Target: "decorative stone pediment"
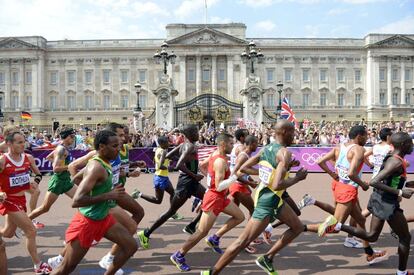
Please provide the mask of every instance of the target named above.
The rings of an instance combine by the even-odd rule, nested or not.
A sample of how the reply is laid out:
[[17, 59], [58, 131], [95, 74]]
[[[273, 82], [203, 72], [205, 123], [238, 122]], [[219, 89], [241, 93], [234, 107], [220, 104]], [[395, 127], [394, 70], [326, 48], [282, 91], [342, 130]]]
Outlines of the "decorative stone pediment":
[[38, 46], [31, 44], [15, 38], [11, 37], [9, 38], [7, 38], [0, 41], [0, 48], [3, 49], [32, 49], [39, 48]]
[[414, 48], [414, 40], [402, 35], [395, 35], [381, 41], [375, 43], [373, 46], [378, 47], [382, 47], [399, 48], [403, 47], [404, 48], [408, 47], [410, 48]]
[[243, 45], [248, 43], [246, 41], [219, 31], [206, 27], [186, 34], [170, 40], [166, 42], [171, 45], [173, 44], [196, 45], [218, 45], [235, 44], [239, 44]]

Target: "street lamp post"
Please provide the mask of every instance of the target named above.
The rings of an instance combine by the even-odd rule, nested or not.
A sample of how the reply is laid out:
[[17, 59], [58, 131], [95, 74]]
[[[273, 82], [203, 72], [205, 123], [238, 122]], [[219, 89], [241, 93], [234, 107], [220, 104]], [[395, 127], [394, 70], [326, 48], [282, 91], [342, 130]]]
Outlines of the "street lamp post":
[[256, 50], [256, 45], [254, 41], [252, 40], [248, 45], [248, 47], [249, 49], [247, 54], [246, 50], [242, 52], [241, 56], [242, 60], [242, 62], [246, 64], [248, 62], [250, 62], [250, 66], [251, 66], [250, 70], [251, 74], [254, 74], [255, 70], [254, 69], [254, 62], [262, 63], [264, 59], [264, 55], [261, 53], [260, 49]]
[[138, 81], [134, 86], [136, 88], [137, 100], [136, 106], [134, 109], [133, 115], [134, 119], [134, 126], [136, 131], [139, 130], [143, 130], [143, 125], [142, 121], [143, 117], [142, 110], [139, 104], [139, 96], [141, 92], [141, 85]]
[[163, 69], [164, 75], [167, 75], [167, 66], [170, 62], [170, 64], [175, 64], [176, 55], [175, 55], [173, 51], [172, 51], [170, 55], [167, 51], [167, 49], [169, 46], [165, 41], [161, 46], [161, 51], [157, 50], [153, 57], [158, 65], [159, 64], [162, 62], [164, 66], [164, 71]]
[[280, 119], [282, 107], [282, 98], [283, 84], [280, 80], [277, 85], [276, 84], [278, 95], [279, 93], [279, 103], [277, 107], [277, 113], [278, 119]]
[[141, 87], [142, 87], [140, 83], [138, 82], [133, 86], [136, 88], [137, 100], [136, 109], [135, 107], [134, 112], [141, 112], [142, 110], [139, 104], [139, 95], [141, 92]]

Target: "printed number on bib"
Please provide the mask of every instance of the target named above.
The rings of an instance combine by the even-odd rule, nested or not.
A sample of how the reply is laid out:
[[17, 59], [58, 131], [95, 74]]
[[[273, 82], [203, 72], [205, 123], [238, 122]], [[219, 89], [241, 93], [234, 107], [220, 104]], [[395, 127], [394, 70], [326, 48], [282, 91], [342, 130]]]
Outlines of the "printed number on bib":
[[207, 187], [210, 188], [211, 188], [211, 182], [212, 180], [210, 175], [208, 173], [207, 178]]
[[30, 174], [18, 174], [20, 175], [11, 176], [9, 179], [10, 187], [16, 187], [25, 185], [29, 183], [30, 183]]
[[119, 182], [119, 173], [115, 173], [117, 174], [113, 174], [112, 181], [113, 186], [116, 186]]
[[350, 181], [349, 177], [348, 176], [348, 170], [343, 168], [339, 166], [337, 166], [337, 169], [338, 175], [341, 180], [346, 183]]
[[269, 167], [261, 165], [260, 164], [259, 171], [259, 177], [262, 183], [267, 186], [271, 182], [273, 169]]

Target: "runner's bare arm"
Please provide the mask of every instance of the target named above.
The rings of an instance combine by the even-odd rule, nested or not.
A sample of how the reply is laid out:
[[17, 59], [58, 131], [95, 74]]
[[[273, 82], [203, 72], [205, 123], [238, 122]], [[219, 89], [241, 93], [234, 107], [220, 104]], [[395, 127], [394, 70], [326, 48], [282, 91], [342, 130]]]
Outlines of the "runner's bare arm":
[[199, 167], [200, 171], [203, 175], [207, 176], [208, 172], [208, 165], [211, 155], [210, 153], [209, 157], [205, 158], [204, 160], [200, 162]]
[[246, 180], [244, 176], [246, 174], [242, 174], [242, 176], [239, 176], [237, 174], [237, 173], [240, 169], [243, 164], [248, 160], [248, 157], [244, 154], [239, 154], [236, 159], [236, 163], [233, 171], [232, 174], [238, 176], [238, 179], [238, 181], [244, 184], [248, 184], [251, 183], [247, 180]]
[[[383, 183], [384, 180], [389, 177], [394, 173], [400, 171], [402, 171], [402, 164], [400, 160], [393, 157], [390, 157], [386, 162], [383, 169], [370, 181], [370, 185], [373, 187], [395, 195], [399, 195], [400, 191], [400, 189], [395, 189]], [[414, 192], [414, 190], [410, 189], [403, 188], [401, 192], [402, 192], [402, 196], [406, 198], [410, 198]]]
[[183, 145], [184, 144], [181, 144], [177, 146], [169, 152], [167, 153], [166, 157], [167, 159], [171, 159], [175, 154], [179, 153], [179, 151]]
[[192, 154], [193, 150], [195, 150], [195, 146], [192, 144], [187, 144], [182, 147], [182, 151], [179, 159], [176, 165], [176, 169], [178, 169], [182, 171], [184, 173], [198, 181], [200, 181], [203, 177], [203, 176], [199, 174], [195, 174], [188, 169], [185, 164], [185, 163], [188, 159], [190, 154]]
[[[37, 185], [41, 182], [42, 178], [42, 174], [41, 173], [35, 162], [35, 160], [33, 156], [32, 155], [28, 155], [29, 163], [30, 161], [31, 170], [36, 176], [35, 175], [34, 181]], [[36, 187], [35, 185], [34, 187]]]
[[46, 156], [46, 160], [50, 161], [51, 163], [53, 161], [54, 155], [55, 150], [51, 150], [53, 151]]
[[228, 179], [225, 179], [225, 174], [227, 167], [227, 161], [221, 158], [217, 158], [214, 162], [213, 166], [215, 173], [215, 183], [217, 184], [216, 189], [220, 192], [226, 189], [237, 180], [237, 176], [235, 175], [230, 176]]
[[163, 150], [161, 154], [157, 157], [160, 159], [160, 167], [158, 167], [162, 170], [165, 170], [169, 168], [163, 165], [166, 158], [167, 152], [167, 150]]
[[257, 169], [256, 169], [252, 167], [259, 163], [260, 159], [261, 156], [264, 149], [263, 148], [260, 152], [255, 155], [251, 157], [242, 165], [237, 173], [238, 178], [244, 174], [253, 175], [257, 175], [259, 174]]
[[372, 169], [374, 168], [374, 164], [370, 162], [369, 158], [373, 153], [373, 148], [370, 149], [372, 150], [366, 150], [364, 154], [364, 163]]
[[75, 185], [79, 185], [83, 178], [84, 172], [86, 167], [83, 168], [73, 176], [71, 180], [72, 180], [72, 181]]
[[317, 161], [319, 162], [317, 162], [321, 169], [325, 171], [328, 174], [335, 180], [338, 180], [339, 178], [337, 174], [328, 167], [327, 162], [328, 161], [337, 159], [336, 158], [336, 152], [337, 148], [334, 148], [324, 156]]
[[5, 159], [4, 155], [1, 155], [0, 158], [0, 173], [2, 173], [4, 169], [5, 163]]
[[285, 176], [288, 171], [289, 166], [291, 162], [292, 154], [285, 147], [279, 150], [276, 157], [278, 165], [277, 164], [275, 175], [272, 183], [271, 184], [271, 189], [277, 191], [286, 189], [302, 180], [306, 178], [307, 174], [307, 169], [302, 168], [296, 173], [294, 177], [290, 177], [285, 179]]
[[350, 156], [351, 158], [348, 174], [349, 179], [350, 179], [359, 185], [365, 191], [369, 189], [369, 184], [365, 182], [359, 177], [359, 173], [358, 169], [361, 164], [364, 160], [364, 148], [360, 146], [356, 146], [352, 148], [351, 147], [350, 152], [349, 151], [347, 157]]
[[85, 169], [85, 170], [83, 179], [79, 185], [74, 195], [72, 205], [73, 208], [83, 207], [99, 203], [108, 200], [116, 200], [125, 195], [125, 190], [123, 187], [119, 187], [115, 188], [111, 191], [106, 193], [94, 196], [90, 196], [90, 192], [96, 185], [100, 184], [107, 179], [108, 175], [104, 167], [97, 161], [90, 161]]
[[93, 150], [86, 155], [79, 158], [71, 162], [68, 166], [68, 170], [71, 175], [71, 176], [75, 176], [80, 169], [84, 167], [85, 167], [89, 160], [97, 154], [96, 150]]
[[53, 164], [52, 162], [53, 172], [56, 173], [63, 172], [68, 170], [68, 166], [66, 164], [65, 166], [66, 150], [63, 146], [59, 146], [56, 148], [56, 152], [54, 155]]

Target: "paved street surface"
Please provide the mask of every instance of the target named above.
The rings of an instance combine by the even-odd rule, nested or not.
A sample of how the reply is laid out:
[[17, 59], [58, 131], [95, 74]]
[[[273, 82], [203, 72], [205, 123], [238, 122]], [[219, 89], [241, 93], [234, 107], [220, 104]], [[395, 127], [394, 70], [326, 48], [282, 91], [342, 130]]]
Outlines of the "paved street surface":
[[[343, 247], [344, 233], [332, 235], [325, 239], [321, 239], [310, 233], [303, 234], [275, 258], [274, 266], [278, 269], [280, 275], [311, 274], [359, 274], [394, 274], [398, 263], [397, 248], [398, 242], [389, 234], [390, 230], [387, 224], [380, 238], [373, 248], [386, 249], [390, 256], [388, 260], [373, 266], [368, 266], [365, 261], [363, 250]], [[194, 215], [191, 211], [191, 205], [188, 201], [179, 212], [187, 218], [181, 221], [170, 220], [162, 227], [152, 235], [150, 250], [139, 249], [133, 258], [129, 260], [124, 269], [128, 274], [181, 274], [169, 260], [169, 255], [179, 248], [188, 236], [181, 231]], [[56, 255], [63, 248], [64, 233], [75, 211], [70, 206], [70, 201], [66, 196], [62, 196], [53, 207], [51, 211], [43, 216], [39, 217], [39, 221], [45, 223], [46, 227], [38, 231], [38, 252], [43, 260]], [[330, 180], [326, 174], [310, 174], [307, 180], [291, 188], [289, 192], [294, 199], [298, 201], [306, 192], [319, 199], [332, 203]], [[9, 270], [9, 274], [33, 274], [32, 264], [25, 248], [24, 240], [6, 238]], [[111, 246], [110, 241], [104, 240], [97, 246], [92, 248], [73, 274], [104, 274], [98, 264], [99, 259], [107, 253]], [[222, 274], [265, 274], [254, 263], [255, 258], [270, 247], [261, 244], [258, 248], [258, 255], [252, 255], [242, 252], [231, 265], [227, 267]], [[197, 274], [202, 269], [206, 269], [215, 263], [219, 256], [207, 248], [203, 240], [187, 256], [187, 263], [194, 269], [188, 274]], [[164, 202], [160, 205], [151, 204], [141, 199], [139, 201], [145, 209], [146, 213], [142, 222], [139, 226], [140, 230], [150, 225], [168, 206], [168, 194], [165, 195]], [[144, 174], [136, 179], [129, 179], [127, 185], [128, 192], [138, 188], [145, 193], [154, 193], [152, 185], [152, 175]], [[319, 222], [328, 215], [312, 205], [304, 209], [301, 218], [303, 222], [308, 223]], [[241, 232], [246, 222], [230, 232], [222, 239], [222, 247], [227, 247]], [[414, 214], [414, 205], [413, 200], [409, 201], [405, 200], [402, 205], [406, 214]], [[42, 193], [38, 204], [40, 204], [46, 191], [48, 177], [44, 177], [41, 187]], [[360, 190], [361, 205], [366, 206], [369, 194]], [[226, 219], [224, 215], [219, 218], [212, 232], [216, 231]], [[274, 241], [286, 228], [282, 226], [273, 232]], [[414, 270], [414, 255], [410, 255], [408, 266], [410, 270]], [[172, 174], [171, 179], [175, 187], [177, 179], [177, 174]], [[414, 224], [410, 225], [411, 234], [414, 234]], [[4, 219], [0, 215], [0, 224], [4, 224]]]

